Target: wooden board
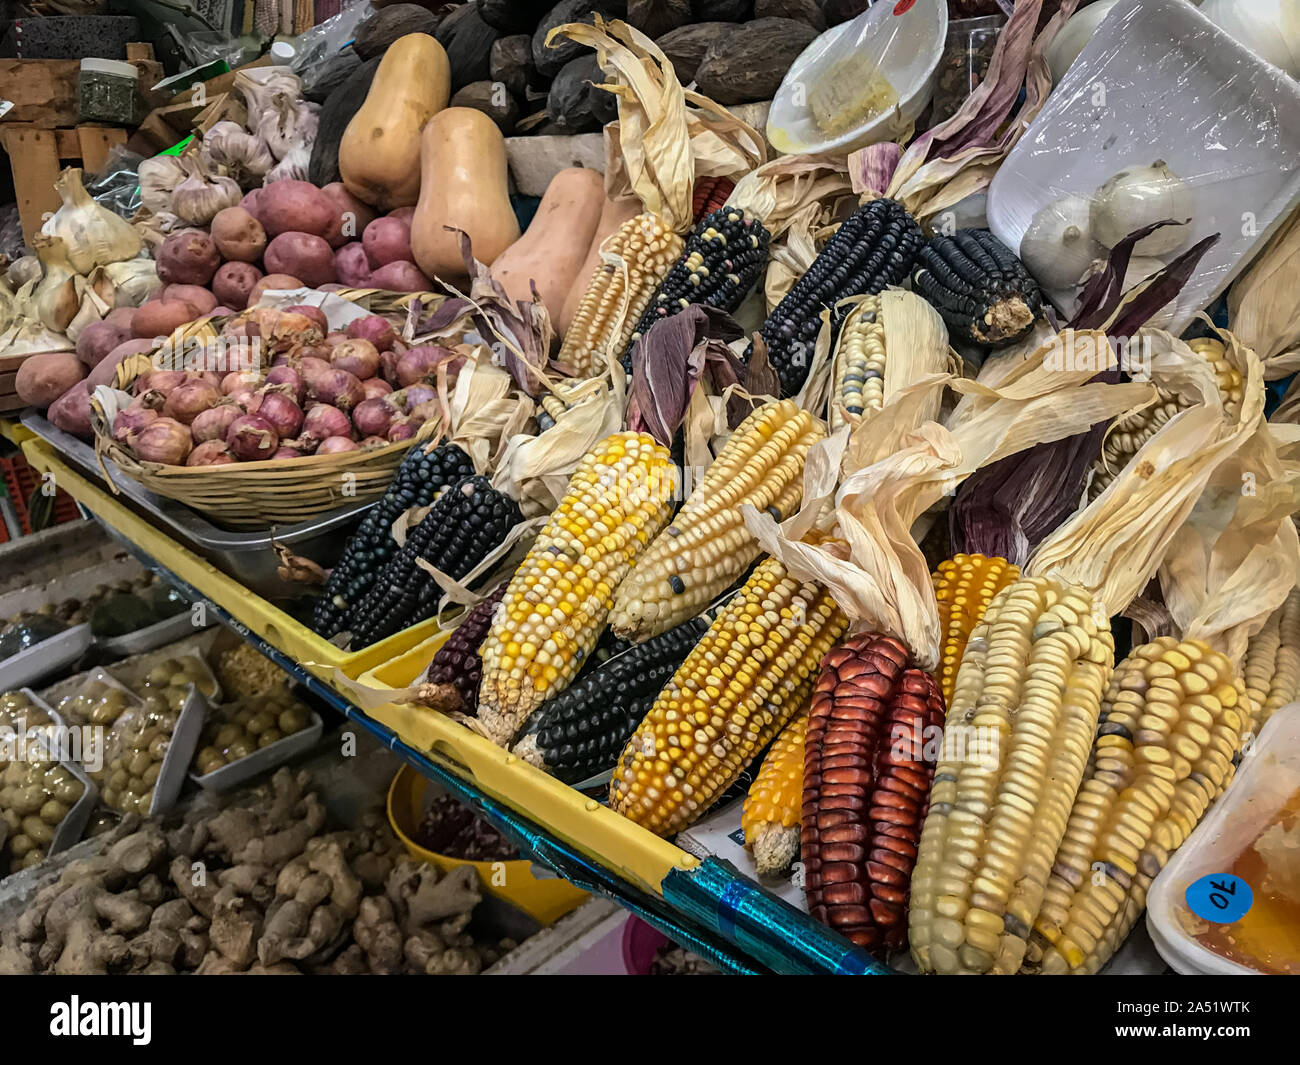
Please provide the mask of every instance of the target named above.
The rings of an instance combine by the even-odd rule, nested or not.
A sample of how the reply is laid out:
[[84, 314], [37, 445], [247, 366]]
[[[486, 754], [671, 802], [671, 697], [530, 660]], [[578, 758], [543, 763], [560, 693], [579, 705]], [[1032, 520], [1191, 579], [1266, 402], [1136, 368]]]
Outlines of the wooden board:
[[79, 89], [78, 82], [80, 65], [77, 60], [34, 60], [0, 59], [0, 97], [13, 102], [15, 106], [3, 117], [3, 123], [29, 123], [45, 129], [75, 125], [78, 120]]
[[80, 158], [83, 172], [88, 175], [100, 173], [114, 144], [126, 144], [127, 136], [126, 130], [120, 128], [85, 125], [80, 125], [75, 130], [79, 150], [72, 155], [62, 158]]
[[57, 210], [61, 204], [61, 199], [53, 187], [60, 170], [56, 135], [52, 130], [6, 124], [0, 127], [0, 133], [12, 167], [16, 200], [25, 241], [30, 246], [32, 239], [42, 226], [45, 213]]

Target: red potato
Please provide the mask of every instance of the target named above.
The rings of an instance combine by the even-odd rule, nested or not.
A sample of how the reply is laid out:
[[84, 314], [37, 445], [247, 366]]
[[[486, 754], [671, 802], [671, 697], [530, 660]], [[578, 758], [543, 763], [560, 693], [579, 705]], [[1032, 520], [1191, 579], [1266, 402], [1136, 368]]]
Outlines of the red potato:
[[378, 218], [366, 228], [361, 239], [370, 266], [375, 269], [393, 262], [406, 261], [413, 262], [413, 254], [411, 248], [411, 232], [409, 222], [390, 217]]
[[82, 330], [76, 341], [77, 356], [88, 369], [93, 368], [100, 361], [109, 355], [114, 348], [132, 338], [133, 334], [129, 327], [125, 327], [104, 320], [91, 323]]
[[321, 192], [330, 199], [336, 210], [335, 219], [330, 231], [325, 236], [329, 243], [336, 249], [357, 238], [376, 218], [375, 211], [352, 195], [341, 182], [333, 182], [322, 187]]
[[337, 275], [344, 284], [361, 288], [368, 287], [369, 279], [371, 271], [368, 258], [361, 242], [352, 242], [339, 249], [335, 256], [335, 266]]
[[14, 384], [17, 395], [25, 403], [42, 408], [48, 407], [76, 384], [86, 378], [88, 372], [74, 352], [53, 352], [30, 356], [24, 360], [17, 370]]
[[222, 257], [227, 261], [254, 263], [261, 257], [268, 240], [267, 234], [258, 220], [245, 206], [233, 206], [221, 210], [211, 221], [211, 235]]
[[399, 220], [404, 221], [409, 225], [414, 215], [416, 208], [413, 206], [404, 206], [396, 209], [390, 212], [386, 217]]
[[212, 283], [215, 298], [228, 307], [246, 307], [251, 293], [264, 276], [262, 271], [252, 263], [239, 261], [232, 261], [223, 264], [214, 277]]
[[152, 355], [155, 347], [151, 338], [136, 338], [124, 342], [114, 349], [93, 368], [86, 380], [92, 389], [100, 385], [112, 385], [115, 379], [117, 368], [123, 360], [137, 355]]
[[148, 301], [135, 310], [132, 320], [132, 332], [139, 338], [165, 337], [181, 326], [193, 321], [200, 316], [199, 312], [189, 301], [156, 299]]
[[132, 306], [115, 308], [107, 313], [103, 321], [129, 331], [131, 327], [132, 318], [136, 307]]
[[264, 254], [264, 263], [268, 272], [289, 274], [300, 278], [307, 286], [312, 287], [337, 280], [333, 251], [324, 238], [305, 232], [294, 231], [282, 233], [272, 239]]
[[88, 442], [93, 439], [90, 402], [92, 390], [88, 382], [83, 380], [75, 384], [50, 406], [47, 413], [48, 420], [58, 428]]
[[255, 307], [259, 302], [263, 292], [269, 290], [283, 290], [296, 289], [305, 287], [304, 282], [297, 277], [291, 275], [276, 273], [270, 273], [257, 282], [249, 296], [247, 307]]
[[210, 314], [217, 305], [218, 301], [210, 290], [201, 286], [177, 284], [165, 286], [161, 294], [162, 300], [182, 300], [189, 303], [195, 307], [199, 316]]
[[387, 264], [374, 271], [370, 276], [370, 287], [397, 292], [426, 292], [432, 290], [432, 283], [413, 262], [401, 261]]
[[264, 188], [256, 188], [246, 193], [237, 206], [241, 207], [249, 213], [261, 225], [260, 209], [259, 205]]
[[171, 234], [166, 238], [156, 254], [158, 277], [166, 284], [181, 284], [207, 286], [221, 263], [221, 256], [209, 233], [196, 229], [184, 229]]
[[337, 210], [333, 201], [318, 188], [307, 181], [283, 180], [262, 188], [256, 203], [256, 216], [269, 236], [273, 238], [286, 233], [307, 233], [321, 238], [330, 233], [337, 216]]

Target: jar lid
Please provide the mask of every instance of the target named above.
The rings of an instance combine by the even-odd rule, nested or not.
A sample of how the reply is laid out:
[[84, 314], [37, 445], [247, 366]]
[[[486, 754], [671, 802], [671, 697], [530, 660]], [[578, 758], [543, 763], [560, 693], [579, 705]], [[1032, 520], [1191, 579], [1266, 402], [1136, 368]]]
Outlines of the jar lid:
[[98, 58], [88, 58], [80, 60], [80, 71], [100, 73], [138, 80], [139, 70], [132, 63]]
[[271, 44], [270, 53], [274, 63], [278, 65], [283, 65], [291, 62], [296, 53], [294, 46], [287, 42], [279, 41]]

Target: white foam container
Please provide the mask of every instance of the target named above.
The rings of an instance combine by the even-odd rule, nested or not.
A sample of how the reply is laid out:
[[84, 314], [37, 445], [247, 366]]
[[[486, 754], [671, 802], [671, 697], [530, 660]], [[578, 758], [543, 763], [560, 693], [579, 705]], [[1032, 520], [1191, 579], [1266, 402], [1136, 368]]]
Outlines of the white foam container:
[[100, 640], [99, 645], [107, 652], [116, 657], [124, 657], [147, 652], [182, 639], [195, 631], [210, 627], [216, 623], [214, 619], [206, 620], [203, 625], [195, 625], [191, 610], [187, 609], [178, 614], [122, 636]]
[[88, 651], [93, 642], [89, 623], [71, 627], [60, 633], [0, 662], [0, 690], [14, 690], [30, 684], [73, 664]]
[[1212, 952], [1185, 931], [1176, 916], [1175, 908], [1186, 908], [1184, 897], [1188, 887], [1203, 876], [1227, 872], [1243, 849], [1253, 843], [1264, 828], [1300, 786], [1300, 703], [1293, 703], [1273, 714], [1244, 757], [1235, 778], [1201, 823], [1156, 878], [1148, 895], [1146, 923], [1156, 948], [1173, 969], [1186, 975], [1259, 975], [1258, 971]]
[[203, 776], [190, 773], [189, 778], [200, 787], [219, 793], [228, 791], [240, 786], [254, 777], [279, 766], [310, 750], [319, 740], [323, 733], [323, 721], [313, 709], [308, 726], [246, 756]]
[[[877, 4], [856, 18], [840, 24], [819, 35], [792, 64], [773, 100], [766, 124], [767, 139], [777, 151], [786, 154], [830, 152], [842, 154], [901, 135], [922, 113], [932, 97], [947, 36], [948, 12], [946, 0], [919, 0], [900, 16], [887, 13], [888, 4]], [[827, 49], [841, 49], [858, 34], [864, 35], [856, 47], [868, 53], [899, 96], [899, 104], [893, 111], [877, 116], [836, 137], [827, 137], [818, 127], [805, 101], [807, 87], [815, 78], [818, 67], [823, 65]]]
[[[1300, 85], [1234, 41], [1185, 0], [1120, 0], [1102, 23], [995, 176], [989, 190], [988, 219], [993, 233], [1015, 251], [1038, 210], [1068, 194], [1091, 196], [1111, 177], [1127, 167], [1148, 165], [1161, 159], [1190, 186], [1195, 206], [1183, 250], [1216, 231], [1222, 236], [1207, 253], [1178, 299], [1170, 332], [1179, 333], [1224, 290], [1300, 199]], [[1060, 293], [1048, 293], [1067, 315], [1073, 302]], [[1254, 216], [1250, 226], [1242, 213]]]

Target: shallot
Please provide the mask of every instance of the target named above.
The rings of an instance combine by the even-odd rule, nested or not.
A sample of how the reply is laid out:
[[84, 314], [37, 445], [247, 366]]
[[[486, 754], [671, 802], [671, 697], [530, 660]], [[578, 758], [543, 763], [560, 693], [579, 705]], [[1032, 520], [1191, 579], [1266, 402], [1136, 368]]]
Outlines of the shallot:
[[367, 340], [381, 352], [390, 350], [397, 337], [392, 325], [380, 315], [370, 315], [355, 320], [348, 325], [347, 334], [350, 338]]
[[139, 460], [170, 465], [181, 465], [191, 453], [193, 443], [189, 428], [172, 418], [159, 417], [128, 436], [127, 442]]
[[374, 377], [379, 370], [380, 362], [379, 350], [370, 341], [362, 339], [350, 339], [333, 348], [330, 358], [331, 365], [352, 374], [363, 381]]
[[373, 377], [362, 381], [365, 399], [373, 399], [392, 394], [393, 390], [391, 384], [379, 377]]
[[316, 454], [324, 454], [344, 452], [359, 450], [360, 445], [349, 437], [343, 436], [332, 436], [323, 440], [317, 449]]
[[226, 402], [203, 411], [190, 423], [191, 433], [196, 444], [219, 440], [223, 441], [230, 424], [242, 413], [241, 409], [236, 403]]
[[306, 411], [301, 431], [303, 439], [312, 441], [316, 444], [328, 438], [338, 436], [350, 437], [352, 428], [348, 416], [337, 408], [323, 403], [319, 403]]
[[273, 386], [283, 390], [300, 405], [305, 397], [306, 391], [306, 384], [301, 374], [291, 366], [286, 364], [273, 367], [267, 374], [265, 380], [267, 386]]
[[160, 392], [165, 396], [177, 387], [189, 379], [189, 375], [184, 371], [170, 370], [155, 370], [146, 373], [136, 380], [135, 387], [136, 395], [141, 395], [145, 392], [152, 390]]
[[163, 401], [160, 393], [147, 392], [143, 395], [138, 396], [124, 409], [117, 414], [113, 423], [112, 436], [118, 443], [126, 443], [130, 434], [159, 419], [158, 408]]
[[364, 399], [352, 413], [352, 420], [357, 432], [364, 436], [382, 436], [387, 433], [394, 420], [398, 417], [400, 412], [388, 399], [382, 398]]
[[400, 386], [407, 386], [427, 380], [436, 375], [439, 364], [460, 358], [453, 350], [434, 345], [422, 345], [409, 349], [399, 360], [396, 367], [396, 378]]
[[203, 412], [212, 408], [221, 400], [221, 392], [209, 382], [200, 378], [195, 378], [183, 383], [170, 392], [163, 407], [163, 414], [188, 426]]
[[303, 380], [309, 388], [313, 382], [321, 373], [328, 372], [331, 368], [330, 363], [324, 359], [305, 355], [298, 363], [298, 370]]
[[387, 439], [391, 442], [399, 442], [411, 439], [416, 435], [419, 425], [412, 419], [408, 417], [398, 417], [392, 424], [387, 432]]
[[272, 425], [280, 439], [295, 437], [301, 428], [304, 420], [304, 412], [291, 397], [273, 389], [257, 393], [250, 408], [250, 413], [260, 416]]
[[256, 414], [244, 414], [236, 418], [227, 430], [226, 442], [237, 458], [244, 461], [254, 461], [270, 457], [279, 447], [279, 438], [275, 429], [268, 420]]
[[298, 314], [308, 318], [318, 326], [323, 334], [328, 333], [329, 325], [325, 314], [319, 307], [306, 305], [294, 305], [286, 308], [286, 313]]
[[228, 395], [239, 388], [257, 388], [261, 383], [261, 373], [255, 370], [231, 370], [221, 380], [220, 390], [223, 394]]
[[210, 466], [234, 464], [238, 461], [224, 441], [219, 439], [211, 439], [198, 444], [190, 454], [185, 464], [189, 466]]
[[282, 445], [269, 457], [274, 460], [279, 459], [290, 459], [303, 457], [308, 453], [298, 448], [286, 445]]
[[309, 380], [309, 388], [313, 397], [321, 402], [338, 408], [345, 413], [350, 411], [365, 398], [361, 381], [354, 374], [338, 369], [330, 369]]

